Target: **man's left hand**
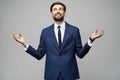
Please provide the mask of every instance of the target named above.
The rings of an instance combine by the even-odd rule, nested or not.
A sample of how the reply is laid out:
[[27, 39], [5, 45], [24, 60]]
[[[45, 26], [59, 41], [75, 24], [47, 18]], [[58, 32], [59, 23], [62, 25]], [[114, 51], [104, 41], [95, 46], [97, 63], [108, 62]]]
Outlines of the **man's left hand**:
[[90, 38], [91, 42], [98, 38], [100, 38], [102, 35], [103, 37], [104, 31], [102, 30], [97, 29], [95, 32], [94, 31]]

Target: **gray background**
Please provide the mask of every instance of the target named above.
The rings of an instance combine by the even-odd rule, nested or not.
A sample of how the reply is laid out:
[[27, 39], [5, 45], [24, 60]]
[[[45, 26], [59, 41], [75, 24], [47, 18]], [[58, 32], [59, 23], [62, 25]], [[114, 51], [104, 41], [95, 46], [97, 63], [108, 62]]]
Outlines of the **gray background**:
[[[37, 47], [39, 43], [39, 38], [42, 29], [53, 23], [49, 10], [50, 5], [57, 0], [0, 0], [0, 80], [43, 80], [44, 72], [45, 57], [41, 60], [39, 61], [34, 58], [26, 53], [25, 52], [23, 46], [19, 44], [14, 40], [13, 41], [12, 34], [15, 33], [22, 33], [24, 36], [26, 41], [34, 47], [37, 48]], [[82, 39], [83, 45], [87, 41], [92, 32], [96, 30], [98, 28], [103, 29], [105, 33], [103, 37], [95, 41], [89, 53], [83, 59], [79, 59], [77, 58], [81, 80], [120, 80], [120, 50], [119, 46], [120, 38], [119, 33], [120, 35], [119, 29], [120, 31], [120, 0], [61, 0], [61, 2], [65, 3], [67, 7], [67, 13], [65, 19], [67, 22], [79, 27]]]

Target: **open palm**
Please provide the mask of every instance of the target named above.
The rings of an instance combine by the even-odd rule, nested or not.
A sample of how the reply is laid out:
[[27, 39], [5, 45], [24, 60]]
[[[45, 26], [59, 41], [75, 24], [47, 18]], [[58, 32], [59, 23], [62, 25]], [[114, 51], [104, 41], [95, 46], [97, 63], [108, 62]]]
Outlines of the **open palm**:
[[17, 42], [18, 42], [22, 44], [26, 42], [25, 41], [22, 35], [23, 34], [15, 34], [14, 32], [13, 37]]
[[94, 40], [101, 37], [104, 33], [103, 30], [98, 30], [98, 29], [94, 32], [93, 33], [91, 36], [92, 39]]

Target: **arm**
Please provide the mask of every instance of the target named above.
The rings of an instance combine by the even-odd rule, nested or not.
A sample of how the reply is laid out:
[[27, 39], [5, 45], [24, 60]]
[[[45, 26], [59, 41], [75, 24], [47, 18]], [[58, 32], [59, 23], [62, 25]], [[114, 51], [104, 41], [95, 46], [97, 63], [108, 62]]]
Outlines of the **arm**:
[[[76, 34], [76, 53], [79, 58], [83, 58], [88, 52], [91, 47], [90, 45], [89, 47], [88, 41], [84, 46], [83, 48], [82, 45], [80, 34], [78, 29], [77, 31]], [[102, 30], [97, 30], [94, 32], [93, 33], [90, 37], [90, 41], [92, 44], [94, 40], [101, 37], [104, 33]]]
[[[28, 53], [34, 57], [39, 60], [44, 56], [45, 52], [44, 38], [41, 34], [41, 40], [39, 41], [41, 41], [37, 50], [35, 49], [30, 45], [29, 46], [26, 51]], [[14, 39], [21, 44], [26, 48], [28, 44], [24, 39], [25, 38], [21, 35], [23, 34], [15, 34], [14, 32], [13, 37]]]
[[27, 50], [25, 51], [37, 59], [40, 60], [45, 54], [46, 49], [45, 44], [45, 40], [44, 31], [42, 31], [40, 39], [40, 42], [38, 47], [36, 51], [36, 49], [34, 49], [30, 44]]

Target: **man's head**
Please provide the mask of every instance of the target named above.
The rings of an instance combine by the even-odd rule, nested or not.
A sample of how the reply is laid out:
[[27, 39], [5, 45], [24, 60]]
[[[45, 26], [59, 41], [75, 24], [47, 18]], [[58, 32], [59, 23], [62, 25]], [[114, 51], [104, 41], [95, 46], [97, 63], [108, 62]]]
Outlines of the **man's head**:
[[66, 7], [63, 3], [59, 2], [55, 2], [51, 5], [50, 10], [51, 14], [54, 20], [58, 22], [60, 22], [64, 20], [64, 18], [66, 11]]

